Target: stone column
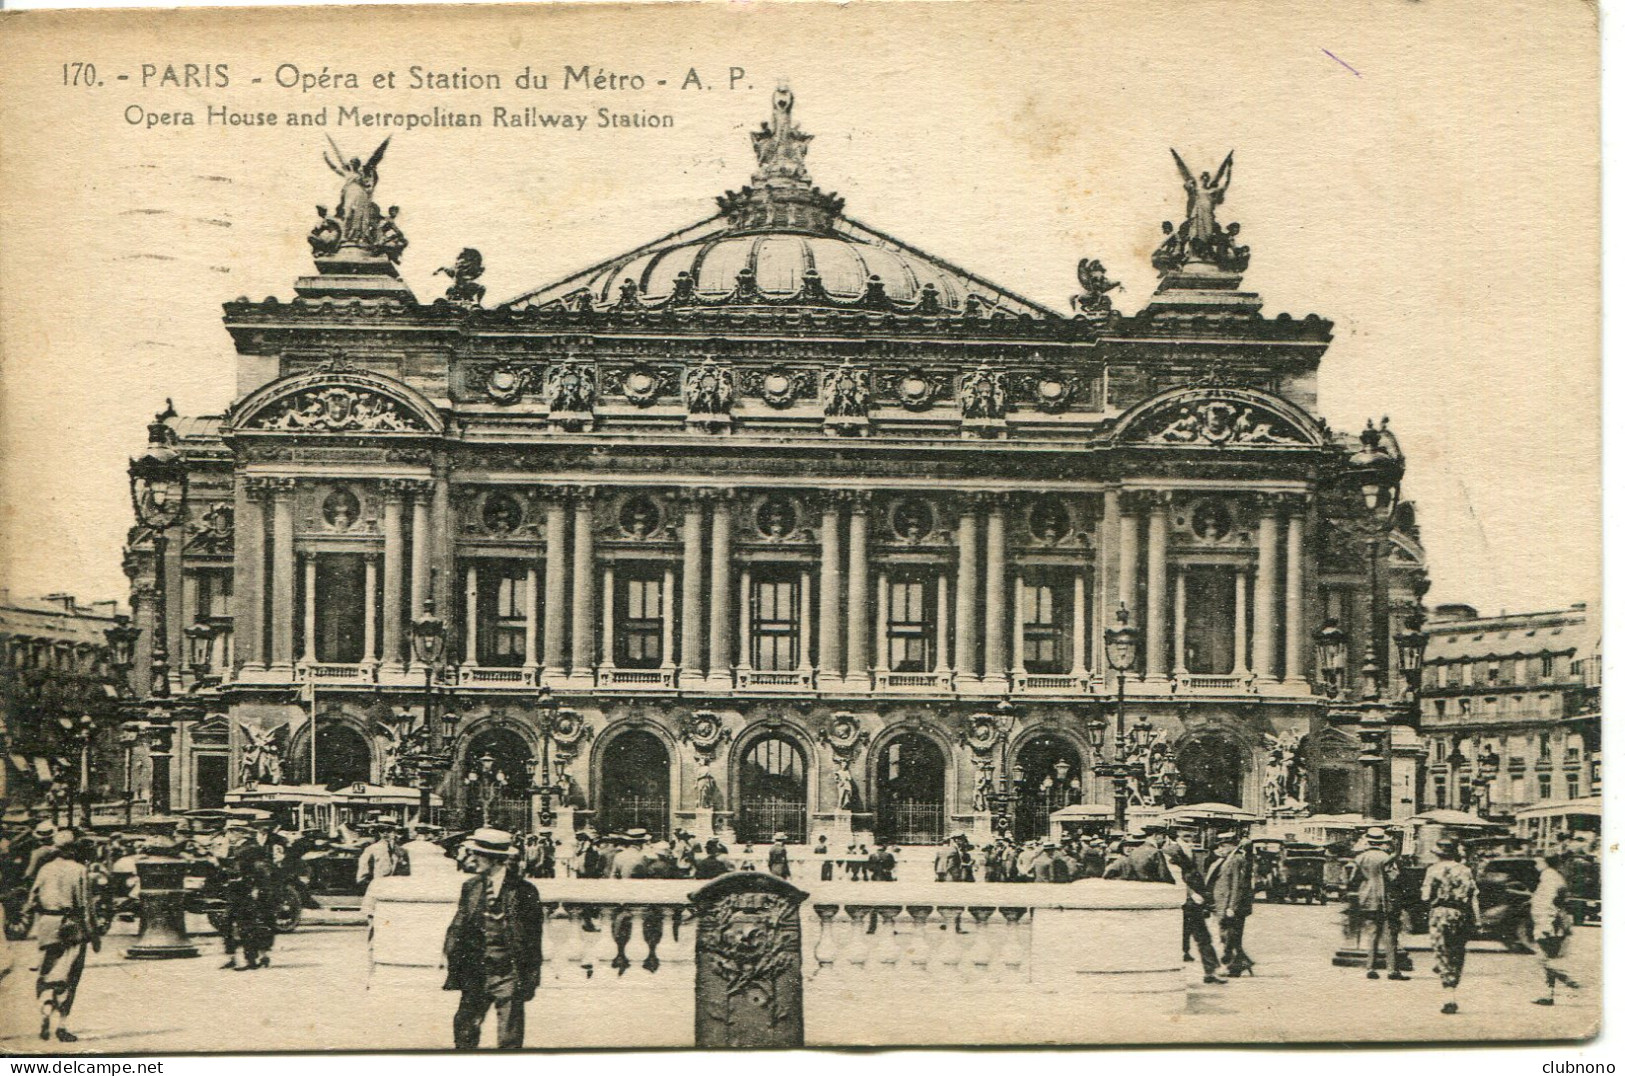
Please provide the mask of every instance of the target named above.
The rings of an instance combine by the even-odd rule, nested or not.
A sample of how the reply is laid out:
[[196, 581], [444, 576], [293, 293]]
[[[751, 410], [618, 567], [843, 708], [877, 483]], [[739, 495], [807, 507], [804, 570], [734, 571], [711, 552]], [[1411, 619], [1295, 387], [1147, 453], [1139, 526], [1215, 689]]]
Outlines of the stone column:
[[1303, 666], [1305, 642], [1304, 623], [1304, 506], [1302, 498], [1294, 497], [1289, 504], [1285, 557], [1284, 680], [1300, 686], [1306, 683]]
[[846, 646], [848, 688], [867, 689], [870, 683], [867, 661], [869, 656], [868, 621], [868, 549], [869, 495], [860, 491], [850, 497], [849, 540], [849, 560], [847, 577]]
[[740, 572], [738, 617], [739, 623], [737, 668], [747, 672], [752, 668], [750, 628], [751, 620], [751, 570], [747, 564], [742, 566]]
[[940, 676], [950, 675], [949, 653], [950, 649], [949, 632], [949, 583], [947, 570], [945, 565], [936, 573], [935, 631], [935, 672]]
[[877, 673], [890, 671], [888, 630], [889, 626], [889, 574], [883, 569], [878, 573], [875, 606], [874, 653], [874, 668]]
[[237, 666], [257, 672], [263, 669], [265, 657], [264, 636], [265, 605], [264, 504], [265, 484], [263, 479], [239, 477], [236, 486], [233, 542], [234, 564], [233, 626], [234, 660]]
[[455, 585], [454, 570], [456, 547], [450, 480], [440, 463], [432, 482], [429, 528], [431, 539], [429, 546], [431, 565], [429, 588], [434, 600], [436, 613], [444, 618], [452, 608], [452, 595]]
[[674, 637], [674, 605], [675, 581], [673, 568], [668, 564], [663, 573], [661, 598], [662, 602], [662, 668], [671, 669], [675, 667]]
[[429, 483], [412, 483], [411, 580], [411, 602], [407, 614], [408, 623], [423, 614], [426, 603], [431, 599], [430, 587], [431, 545], [430, 500], [432, 488]]
[[731, 546], [733, 521], [730, 499], [725, 493], [720, 493], [712, 503], [711, 524], [711, 555], [708, 683], [715, 688], [725, 689], [732, 686], [731, 670], [732, 658], [731, 636], [734, 630], [731, 611], [732, 584]]
[[1261, 679], [1276, 680], [1276, 607], [1277, 603], [1279, 534], [1276, 503], [1273, 497], [1261, 500], [1258, 528], [1258, 555], [1255, 587], [1254, 630], [1254, 657], [1253, 670]]
[[703, 656], [704, 614], [704, 556], [703, 541], [705, 504], [695, 491], [688, 491], [683, 499], [682, 544], [683, 604], [681, 642], [681, 678], [683, 682], [697, 685], [703, 680], [705, 667]]
[[986, 550], [987, 571], [985, 599], [985, 646], [983, 680], [1001, 690], [1008, 685], [1009, 655], [1009, 626], [1008, 580], [1006, 574], [1005, 518], [1007, 498], [1001, 495], [994, 495], [987, 499]]
[[812, 591], [812, 579], [811, 572], [805, 569], [800, 572], [798, 598], [798, 619], [796, 641], [798, 660], [798, 670], [810, 678], [813, 672], [812, 651], [810, 635], [813, 618]]
[[596, 654], [597, 602], [595, 572], [596, 567], [593, 501], [596, 491], [593, 487], [583, 487], [577, 490], [574, 511], [574, 543], [572, 572], [571, 679], [576, 686], [592, 686]]
[[[1117, 601], [1127, 605], [1132, 619], [1138, 621], [1139, 529], [1139, 511], [1142, 507], [1140, 496], [1124, 495], [1120, 499], [1118, 546], [1119, 550]], [[1107, 618], [1107, 623], [1114, 623]]]
[[371, 664], [377, 661], [377, 611], [378, 589], [378, 557], [369, 552], [365, 557], [363, 662]]
[[1071, 674], [1081, 680], [1089, 675], [1089, 632], [1086, 600], [1087, 590], [1086, 570], [1079, 569], [1074, 578], [1072, 618], [1072, 651]]
[[272, 624], [271, 659], [273, 671], [281, 678], [291, 678], [293, 659], [293, 624], [295, 573], [294, 528], [294, 506], [295, 484], [294, 479], [275, 479], [271, 487], [272, 507], [272, 570], [271, 593]]
[[600, 669], [614, 669], [617, 664], [615, 649], [615, 620], [616, 598], [615, 573], [613, 562], [606, 562], [602, 574], [602, 588], [600, 598], [602, 620], [600, 636], [601, 640], [601, 648], [598, 665]]
[[1181, 564], [1175, 567], [1174, 638], [1174, 671], [1176, 676], [1184, 675], [1189, 672], [1186, 653], [1187, 649], [1187, 575], [1185, 566]]
[[955, 635], [955, 653], [954, 676], [956, 682], [973, 683], [977, 678], [976, 659], [977, 629], [975, 615], [978, 584], [978, 520], [974, 501], [967, 495], [961, 502], [957, 539], [958, 547], [958, 561], [954, 631]]
[[524, 668], [533, 675], [538, 663], [537, 637], [538, 633], [537, 600], [537, 579], [538, 573], [535, 565], [531, 564], [526, 568], [524, 656]]
[[542, 611], [544, 626], [543, 649], [543, 678], [548, 679], [562, 678], [565, 674], [565, 649], [568, 569], [566, 559], [568, 511], [563, 494], [556, 492], [547, 500], [545, 526], [545, 572]]
[[1113, 486], [1102, 491], [1101, 513], [1096, 532], [1097, 538], [1095, 573], [1094, 623], [1089, 625], [1089, 668], [1105, 671], [1108, 667], [1104, 650], [1104, 630], [1117, 606], [1119, 589], [1117, 579], [1119, 548], [1121, 533], [1120, 498], [1118, 490]]
[[1031, 601], [1025, 579], [1018, 574], [1013, 581], [1015, 601], [1014, 608], [1011, 655], [1012, 672], [1016, 674], [1025, 674], [1027, 670], [1025, 663], [1025, 628], [1030, 615]]
[[1166, 677], [1168, 669], [1167, 585], [1168, 500], [1166, 494], [1154, 495], [1149, 506], [1146, 551], [1147, 573], [1146, 616], [1146, 676], [1153, 679]]
[[821, 505], [817, 677], [818, 687], [822, 690], [838, 687], [843, 677], [842, 632], [840, 618], [842, 582], [842, 570], [840, 558], [840, 503], [834, 495], [825, 494]]
[[404, 485], [397, 480], [387, 480], [381, 484], [384, 501], [383, 526], [383, 583], [382, 668], [384, 672], [399, 675], [403, 670], [404, 657], [402, 645], [404, 555], [403, 510]]
[[464, 582], [464, 615], [463, 624], [464, 632], [462, 662], [464, 666], [473, 667], [479, 664], [478, 642], [479, 590], [479, 575], [477, 562], [471, 560], [465, 565]]
[[1247, 572], [1239, 566], [1235, 572], [1235, 591], [1233, 661], [1232, 676], [1247, 676], [1247, 628], [1248, 624], [1247, 605]]
[[315, 663], [317, 654], [316, 639], [317, 624], [316, 587], [316, 574], [317, 566], [315, 554], [307, 554], [302, 558], [303, 564], [303, 648], [302, 659], [306, 664]]

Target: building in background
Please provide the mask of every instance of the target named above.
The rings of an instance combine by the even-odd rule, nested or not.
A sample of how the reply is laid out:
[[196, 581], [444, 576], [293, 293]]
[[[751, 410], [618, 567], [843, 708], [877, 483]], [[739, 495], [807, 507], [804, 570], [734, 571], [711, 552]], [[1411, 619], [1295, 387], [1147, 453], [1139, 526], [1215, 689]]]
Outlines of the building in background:
[[[119, 740], [119, 712], [106, 632], [118, 623], [122, 611], [114, 600], [81, 605], [72, 595], [54, 594], [37, 599], [19, 598], [0, 588], [0, 752], [0, 800], [9, 808], [23, 808], [82, 819], [87, 788], [91, 802], [99, 806], [125, 799], [125, 751]], [[133, 783], [139, 789], [151, 788], [144, 768]]]
[[[1125, 685], [1135, 807], [1217, 800], [1261, 811], [1414, 813], [1420, 745], [1403, 721], [1379, 747], [1377, 778], [1355, 731], [1333, 725], [1315, 658], [1317, 632], [1333, 617], [1386, 696], [1400, 693], [1392, 632], [1425, 591], [1425, 562], [1412, 506], [1400, 502], [1392, 530], [1371, 538], [1359, 493], [1335, 485], [1359, 443], [1317, 417], [1317, 367], [1333, 336], [1325, 318], [1261, 315], [1262, 299], [1240, 287], [1250, 252], [1212, 214], [1231, 169], [1186, 179], [1189, 219], [1162, 226], [1158, 291], [1138, 314], [1116, 312], [1104, 267], [1085, 258], [1072, 312], [1055, 312], [846, 216], [843, 199], [812, 186], [789, 92], [779, 91], [771, 120], [751, 136], [757, 172], [700, 223], [508, 301], [485, 307], [480, 252], [461, 252], [446, 297], [422, 303], [398, 276], [402, 226], [371, 202], [376, 154], [309, 234], [318, 272], [297, 279], [292, 298], [227, 302], [241, 394], [223, 415], [158, 418], [151, 458], [185, 466], [185, 511], [163, 534], [138, 526], [127, 553], [147, 684], [187, 701], [176, 713], [166, 776], [178, 806], [212, 806], [245, 782], [431, 783], [458, 817], [533, 827], [552, 801], [601, 829], [671, 830], [932, 844], [952, 829], [986, 832], [1001, 811], [1027, 837], [1060, 805], [1112, 802], [1117, 680], [1105, 638], [1121, 605], [1140, 638]], [[160, 619], [171, 664], [154, 681], [149, 664]], [[1367, 430], [1366, 449], [1400, 459], [1387, 428]]]
[[1600, 624], [1583, 603], [1562, 610], [1481, 616], [1469, 605], [1441, 605], [1433, 610], [1425, 630], [1429, 637], [1424, 668], [1420, 728], [1427, 745], [1427, 804], [1504, 817], [1528, 807], [1601, 795]]

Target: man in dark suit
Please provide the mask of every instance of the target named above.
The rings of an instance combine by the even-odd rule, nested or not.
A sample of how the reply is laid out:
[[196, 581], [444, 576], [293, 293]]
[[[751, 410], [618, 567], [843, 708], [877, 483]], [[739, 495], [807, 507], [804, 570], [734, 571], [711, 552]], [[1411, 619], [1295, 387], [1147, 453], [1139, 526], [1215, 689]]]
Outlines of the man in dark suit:
[[1194, 848], [1188, 834], [1181, 833], [1179, 837], [1166, 851], [1169, 862], [1182, 878], [1186, 888], [1186, 898], [1183, 908], [1185, 938], [1196, 941], [1204, 973], [1204, 984], [1223, 984], [1227, 981], [1218, 975], [1220, 963], [1206, 920], [1212, 909], [1213, 900], [1195, 856]]
[[1248, 846], [1231, 833], [1217, 838], [1215, 857], [1209, 865], [1206, 880], [1212, 896], [1213, 909], [1218, 918], [1223, 953], [1221, 958], [1232, 978], [1251, 972], [1254, 963], [1243, 947], [1244, 928], [1253, 905], [1253, 883]]
[[499, 1049], [521, 1049], [524, 1037], [524, 1004], [533, 997], [540, 981], [542, 908], [535, 886], [521, 878], [512, 834], [483, 827], [473, 832], [464, 844], [478, 871], [464, 883], [457, 911], [447, 931], [444, 947], [447, 975], [443, 989], [462, 991], [462, 999], [454, 1019], [454, 1043], [457, 1050], [477, 1049], [485, 1015], [494, 1003], [497, 1011], [497, 1044]]
[[1175, 880], [1163, 851], [1166, 841], [1167, 827], [1154, 823], [1143, 827], [1145, 838], [1141, 844], [1110, 865], [1104, 872], [1104, 877], [1133, 881], [1156, 882], [1173, 884]]

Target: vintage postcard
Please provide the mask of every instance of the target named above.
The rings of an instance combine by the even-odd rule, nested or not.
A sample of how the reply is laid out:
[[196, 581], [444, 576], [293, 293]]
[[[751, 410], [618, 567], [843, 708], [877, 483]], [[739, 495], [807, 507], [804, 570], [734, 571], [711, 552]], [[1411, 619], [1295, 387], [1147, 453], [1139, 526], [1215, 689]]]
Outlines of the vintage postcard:
[[16, 13], [0, 16], [0, 801], [0, 1049], [17, 1054], [616, 1048], [1581, 1040], [1602, 1014], [1598, 13], [1580, 3], [897, 3], [760, 2]]

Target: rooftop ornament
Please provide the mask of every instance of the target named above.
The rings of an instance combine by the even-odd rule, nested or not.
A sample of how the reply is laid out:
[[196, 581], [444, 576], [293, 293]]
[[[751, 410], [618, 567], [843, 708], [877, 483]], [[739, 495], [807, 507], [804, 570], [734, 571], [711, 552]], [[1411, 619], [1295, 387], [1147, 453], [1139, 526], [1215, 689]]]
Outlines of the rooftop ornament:
[[1241, 226], [1236, 223], [1220, 226], [1215, 211], [1223, 202], [1232, 178], [1233, 151], [1227, 155], [1215, 173], [1203, 172], [1195, 177], [1176, 150], [1170, 150], [1180, 174], [1187, 198], [1185, 220], [1176, 227], [1170, 220], [1163, 223], [1164, 241], [1152, 255], [1153, 266], [1164, 276], [1183, 270], [1192, 265], [1204, 265], [1225, 273], [1240, 273], [1246, 271], [1250, 258], [1249, 248], [1235, 242]]
[[840, 197], [814, 188], [805, 162], [809, 143], [814, 136], [801, 130], [793, 118], [794, 96], [787, 83], [780, 82], [773, 95], [770, 119], [750, 135], [758, 166], [751, 179], [751, 185], [719, 196], [718, 203], [736, 231], [769, 228], [800, 228], [812, 232], [827, 232], [845, 204]]

